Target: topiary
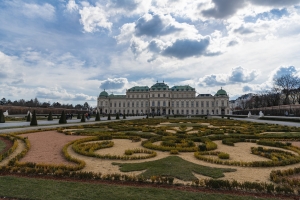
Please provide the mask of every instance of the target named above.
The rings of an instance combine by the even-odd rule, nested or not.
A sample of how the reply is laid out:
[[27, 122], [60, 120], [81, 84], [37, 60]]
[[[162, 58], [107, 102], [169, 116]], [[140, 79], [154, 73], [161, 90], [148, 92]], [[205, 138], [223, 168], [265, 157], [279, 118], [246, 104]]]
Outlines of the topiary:
[[37, 126], [38, 125], [37, 122], [36, 114], [35, 109], [33, 112], [31, 121], [30, 126]]
[[111, 120], [111, 117], [109, 112], [107, 120]]
[[85, 115], [83, 114], [82, 113], [81, 122], [86, 122]]
[[77, 119], [81, 119], [81, 116], [79, 112], [77, 115]]
[[126, 119], [125, 113], [123, 113], [123, 119]]
[[121, 119], [119, 117], [119, 113], [117, 113], [116, 116], [116, 120], [117, 120]]
[[96, 115], [95, 121], [100, 121], [100, 113], [98, 111]]
[[2, 110], [0, 110], [0, 123], [5, 123], [5, 118]]
[[48, 116], [48, 119], [46, 120], [51, 121], [53, 120], [52, 114], [51, 110]]
[[31, 121], [30, 113], [28, 113], [26, 121], [28, 122], [32, 122]]
[[59, 124], [66, 124], [67, 123], [66, 116], [64, 111], [63, 109], [61, 116], [59, 120]]

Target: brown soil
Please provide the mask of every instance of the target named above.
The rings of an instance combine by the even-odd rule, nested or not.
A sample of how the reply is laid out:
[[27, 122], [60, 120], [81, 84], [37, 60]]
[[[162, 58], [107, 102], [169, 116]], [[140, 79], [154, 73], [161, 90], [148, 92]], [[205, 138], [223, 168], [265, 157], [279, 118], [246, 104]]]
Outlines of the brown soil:
[[66, 135], [62, 133], [60, 133], [56, 131], [48, 131], [44, 132], [38, 132], [26, 134], [21, 135], [21, 136], [26, 137], [28, 137], [29, 141], [30, 141], [31, 147], [30, 149], [24, 158], [19, 161], [22, 162], [29, 162], [49, 164], [68, 164], [73, 165], [74, 163], [67, 161], [64, 157], [62, 153], [63, 146], [70, 142], [71, 141], [86, 137], [88, 136], [76, 136]]
[[13, 142], [12, 141], [2, 137], [0, 137], [0, 140], [4, 142], [6, 146], [5, 147], [1, 152], [0, 150], [0, 154], [4, 153], [5, 152], [13, 146]]

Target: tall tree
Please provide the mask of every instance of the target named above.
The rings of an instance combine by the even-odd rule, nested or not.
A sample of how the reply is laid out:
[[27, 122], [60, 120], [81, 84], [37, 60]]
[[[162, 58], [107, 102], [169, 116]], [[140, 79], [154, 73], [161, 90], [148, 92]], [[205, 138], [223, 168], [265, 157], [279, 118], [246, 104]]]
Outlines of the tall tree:
[[285, 74], [287, 75], [283, 75], [275, 79], [274, 78], [274, 82], [275, 86], [277, 86], [285, 96], [283, 102], [285, 105], [290, 103], [290, 99], [289, 98], [291, 94], [292, 91], [299, 88], [300, 82], [300, 81], [299, 77], [297, 77], [291, 74]]

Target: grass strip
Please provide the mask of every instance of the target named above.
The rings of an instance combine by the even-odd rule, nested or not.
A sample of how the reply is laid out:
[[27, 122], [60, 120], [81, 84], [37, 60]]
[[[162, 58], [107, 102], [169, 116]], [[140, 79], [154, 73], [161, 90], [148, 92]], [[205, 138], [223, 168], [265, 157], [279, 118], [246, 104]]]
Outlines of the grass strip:
[[111, 200], [128, 199], [134, 200], [149, 199], [163, 200], [168, 199], [175, 199], [186, 200], [195, 199], [212, 200], [210, 199], [219, 200], [255, 200], [265, 199], [264, 198], [260, 198], [248, 196], [237, 196], [225, 194], [215, 194], [195, 192], [184, 191], [169, 189], [140, 187], [126, 186], [110, 185], [75, 182], [69, 182], [52, 180], [36, 179], [6, 176], [4, 177], [0, 177], [0, 196], [31, 199], [56, 200], [67, 200], [71, 199], [74, 200], [78, 199], [82, 200], [99, 199]]

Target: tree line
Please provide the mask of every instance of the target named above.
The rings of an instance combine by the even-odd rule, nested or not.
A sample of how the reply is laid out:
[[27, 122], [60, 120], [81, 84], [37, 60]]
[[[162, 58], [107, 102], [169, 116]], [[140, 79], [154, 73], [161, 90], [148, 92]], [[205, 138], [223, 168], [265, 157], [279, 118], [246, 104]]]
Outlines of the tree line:
[[53, 102], [51, 105], [50, 101], [46, 102], [41, 102], [36, 98], [32, 99], [27, 101], [23, 99], [12, 101], [8, 99], [7, 101], [6, 98], [2, 98], [0, 101], [0, 105], [8, 105], [15, 106], [34, 107], [42, 107], [46, 108], [51, 107], [57, 108], [76, 109], [90, 109], [91, 107], [86, 101], [83, 105], [79, 104], [73, 106], [73, 104], [62, 104], [58, 102]]
[[286, 74], [274, 79], [273, 82], [273, 86], [271, 89], [267, 90], [263, 90], [254, 95], [250, 98], [240, 100], [239, 109], [243, 110], [257, 108], [276, 106], [282, 105], [299, 104], [300, 104], [300, 78], [295, 75], [290, 74]]

